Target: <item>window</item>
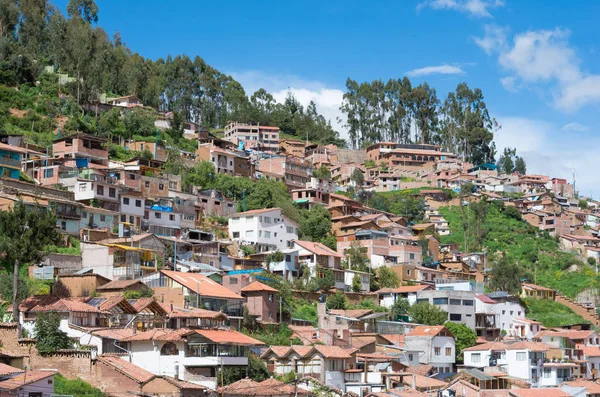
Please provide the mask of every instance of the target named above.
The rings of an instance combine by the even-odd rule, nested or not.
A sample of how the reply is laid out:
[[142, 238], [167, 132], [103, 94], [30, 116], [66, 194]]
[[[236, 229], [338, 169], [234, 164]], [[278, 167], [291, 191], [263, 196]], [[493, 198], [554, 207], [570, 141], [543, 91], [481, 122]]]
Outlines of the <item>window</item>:
[[408, 359], [411, 363], [412, 362], [414, 357], [412, 353], [409, 353], [408, 355]]
[[473, 300], [463, 300], [463, 305], [466, 306], [473, 306], [474, 303]]
[[246, 238], [252, 238], [253, 236], [253, 230], [247, 230], [246, 233]]
[[131, 174], [130, 172], [129, 177], [130, 180], [135, 180], [135, 174]]
[[461, 314], [454, 313], [450, 313], [449, 318], [450, 321], [461, 321], [462, 317]]
[[433, 304], [436, 305], [447, 305], [448, 303], [448, 298], [433, 298]]
[[479, 353], [475, 353], [471, 354], [471, 362], [474, 363], [480, 363], [481, 361], [481, 354]]
[[266, 215], [263, 219], [264, 223], [267, 224], [271, 224], [271, 217], [268, 217]]
[[174, 214], [170, 214], [169, 216], [169, 220], [172, 221], [176, 220], [175, 219], [175, 215]]
[[461, 303], [461, 300], [459, 299], [450, 299], [450, 305], [459, 305], [460, 307]]
[[238, 284], [238, 279], [236, 278], [230, 278], [230, 285], [231, 283], [233, 285]]
[[136, 200], [135, 205], [137, 207], [141, 207], [141, 200]]
[[511, 309], [510, 313], [511, 317], [513, 315], [513, 311]]
[[161, 219], [161, 214], [157, 212], [155, 212], [155, 218], [157, 219]]
[[285, 255], [285, 261], [287, 262], [291, 262], [291, 255]]
[[414, 253], [410, 253], [409, 255], [409, 259], [412, 260], [416, 259], [415, 258], [415, 254]]
[[451, 347], [446, 347], [445, 350], [445, 354], [446, 356], [450, 356], [452, 355], [452, 351]]
[[543, 368], [543, 377], [546, 378], [550, 378], [551, 373], [551, 369], [549, 368]]
[[126, 216], [125, 214], [122, 214], [120, 218], [121, 220], [121, 222], [126, 222], [127, 217]]
[[287, 226], [286, 229], [287, 233], [292, 234], [294, 233], [294, 228], [289, 226]]
[[175, 343], [171, 342], [166, 342], [162, 347], [159, 354], [167, 356], [178, 355], [179, 353], [178, 349]]
[[266, 230], [264, 234], [265, 238], [271, 238], [271, 232], [267, 231]]
[[434, 347], [434, 354], [437, 356], [441, 355], [441, 348], [439, 347]]
[[145, 188], [149, 188], [150, 186], [150, 182], [149, 181], [145, 181]]
[[114, 188], [109, 188], [109, 197], [115, 198], [116, 196], [116, 189]]
[[104, 187], [100, 185], [98, 185], [97, 188], [97, 194], [100, 195], [104, 195]]
[[238, 238], [240, 237], [240, 233], [238, 232], [233, 232], [232, 234], [233, 238]]
[[526, 356], [527, 353], [525, 352], [517, 352], [516, 356], [516, 360], [519, 361], [525, 361], [527, 357]]
[[83, 183], [84, 184], [79, 184], [79, 192], [86, 192], [87, 190], [87, 184]]
[[129, 205], [130, 203], [130, 202], [129, 198], [125, 197], [123, 199], [123, 204], [125, 205]]
[[502, 310], [502, 315], [505, 315], [506, 311], [507, 310]]
[[100, 221], [105, 222], [106, 220], [106, 216], [104, 215], [100, 215]]
[[518, 311], [518, 316], [521, 316], [521, 311]]
[[259, 238], [262, 237], [262, 230], [259, 230], [258, 234], [259, 232], [258, 236]]
[[269, 302], [273, 302], [274, 300], [274, 295], [272, 294], [268, 294], [268, 298]]
[[159, 190], [162, 191], [164, 190], [164, 184], [159, 184]]
[[44, 178], [52, 178], [54, 175], [54, 169], [45, 169], [44, 172]]

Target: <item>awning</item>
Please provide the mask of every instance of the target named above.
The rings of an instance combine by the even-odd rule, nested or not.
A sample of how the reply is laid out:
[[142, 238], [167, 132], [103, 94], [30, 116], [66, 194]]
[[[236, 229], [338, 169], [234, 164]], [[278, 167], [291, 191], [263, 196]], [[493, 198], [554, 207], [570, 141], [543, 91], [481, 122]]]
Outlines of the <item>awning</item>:
[[373, 313], [360, 318], [360, 321], [375, 319], [383, 317], [388, 315], [390, 313], [386, 312], [376, 312], [378, 313]]
[[465, 372], [470, 375], [481, 381], [484, 381], [495, 380], [496, 378], [476, 369], [467, 369], [463, 372]]

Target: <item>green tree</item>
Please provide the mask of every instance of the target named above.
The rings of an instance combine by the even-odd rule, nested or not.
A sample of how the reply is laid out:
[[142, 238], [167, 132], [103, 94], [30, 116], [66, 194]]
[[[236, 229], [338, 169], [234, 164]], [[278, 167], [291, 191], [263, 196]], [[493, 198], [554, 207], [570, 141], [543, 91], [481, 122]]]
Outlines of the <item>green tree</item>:
[[248, 367], [220, 367], [217, 376], [219, 380], [223, 379], [223, 383], [225, 386], [247, 377], [257, 382], [260, 382], [269, 378], [271, 374], [269, 372], [264, 361], [255, 355], [252, 353], [248, 355]]
[[359, 273], [355, 273], [353, 278], [351, 288], [353, 292], [359, 292], [361, 291], [362, 283], [362, 278], [360, 274]]
[[464, 359], [463, 350], [470, 347], [475, 345], [477, 341], [477, 336], [475, 331], [462, 323], [446, 322], [445, 326], [455, 338], [456, 357], [457, 363], [464, 363]]
[[301, 239], [317, 242], [322, 242], [326, 237], [330, 235], [331, 229], [331, 216], [329, 212], [324, 206], [316, 205], [310, 209], [300, 211], [300, 218], [298, 234]]
[[73, 18], [80, 18], [88, 23], [96, 23], [98, 20], [98, 8], [94, 0], [70, 0], [67, 6], [67, 11], [69, 16]]
[[[286, 186], [281, 182], [270, 181], [265, 179], [261, 179], [254, 184], [250, 183], [251, 188], [249, 193], [246, 197], [246, 210], [260, 209], [265, 208], [281, 208], [284, 215], [297, 222], [300, 218], [298, 208], [294, 206]], [[249, 179], [245, 178], [236, 178], [239, 179]]]
[[201, 161], [192, 168], [187, 171], [184, 175], [184, 185], [187, 189], [193, 187], [199, 187], [206, 188], [213, 185], [216, 179], [216, 173], [215, 168], [213, 164], [207, 161]]
[[340, 291], [337, 291], [336, 293], [328, 296], [326, 301], [326, 305], [329, 310], [343, 310], [347, 308], [348, 304], [348, 302], [344, 293]]
[[377, 269], [377, 278], [380, 288], [396, 288], [400, 283], [399, 277], [396, 273], [386, 266], [382, 266]]
[[[25, 268], [32, 264], [38, 263], [44, 256], [44, 251], [48, 246], [58, 245], [61, 237], [56, 228], [56, 217], [53, 212], [37, 206], [29, 210], [24, 203], [20, 201], [15, 203], [14, 207], [8, 211], [0, 211], [0, 263], [9, 273], [13, 273], [14, 265], [17, 261], [19, 265]], [[14, 318], [18, 318], [18, 299], [13, 302], [13, 312]]]
[[362, 246], [357, 241], [353, 241], [350, 246], [345, 252], [345, 256], [346, 260], [345, 264], [348, 269], [360, 271], [365, 272], [369, 272], [370, 268], [370, 262], [369, 258], [367, 254], [367, 248]]
[[525, 175], [527, 171], [526, 163], [523, 157], [517, 157], [515, 161], [515, 172], [516, 172], [521, 175]]
[[503, 257], [494, 261], [491, 273], [490, 288], [495, 291], [504, 291], [517, 296], [521, 290], [521, 279], [523, 276], [523, 272], [520, 266], [515, 262], [511, 260], [505, 255]]
[[391, 315], [392, 321], [398, 321], [398, 319], [402, 316], [407, 316], [409, 312], [410, 306], [410, 304], [408, 300], [404, 298], [398, 298], [394, 303], [391, 308]]
[[331, 180], [331, 173], [329, 169], [325, 166], [323, 164], [320, 168], [313, 170], [313, 174], [312, 172], [313, 177], [325, 180]]
[[61, 349], [67, 349], [72, 347], [72, 342], [66, 333], [60, 329], [60, 318], [58, 314], [54, 312], [42, 312], [37, 315], [35, 325], [36, 347], [39, 352], [43, 354], [52, 353]]
[[516, 156], [516, 149], [512, 148], [505, 148], [503, 153], [498, 160], [497, 165], [500, 172], [508, 174], [512, 174], [515, 170], [515, 162], [514, 160]]
[[429, 325], [441, 325], [445, 323], [448, 319], [448, 313], [444, 311], [438, 307], [427, 302], [423, 302], [421, 303], [417, 303], [411, 306], [409, 310], [409, 314], [413, 322], [418, 324]]
[[588, 201], [585, 199], [579, 199], [578, 205], [581, 210], [587, 210], [588, 208]]
[[393, 202], [390, 207], [390, 212], [391, 212], [399, 216], [407, 217], [410, 223], [417, 223], [423, 220], [425, 214], [426, 204], [423, 198], [416, 197], [407, 195], [398, 195]]
[[316, 285], [316, 289], [326, 292], [330, 290], [334, 287], [335, 283], [333, 272], [331, 269], [319, 267], [317, 270], [318, 275], [314, 280]]
[[355, 167], [351, 175], [351, 179], [355, 184], [355, 185], [359, 187], [363, 185], [364, 181], [364, 175], [362, 171], [357, 167]]
[[59, 373], [54, 376], [54, 393], [58, 395], [69, 395], [75, 397], [103, 397], [104, 393], [99, 389], [92, 386], [88, 383], [80, 379], [76, 379], [72, 380], [67, 379]]
[[126, 130], [132, 139], [134, 135], [138, 135], [144, 137], [154, 136], [156, 131], [154, 123], [156, 119], [156, 113], [145, 108], [136, 107], [125, 112], [124, 119], [124, 125]]

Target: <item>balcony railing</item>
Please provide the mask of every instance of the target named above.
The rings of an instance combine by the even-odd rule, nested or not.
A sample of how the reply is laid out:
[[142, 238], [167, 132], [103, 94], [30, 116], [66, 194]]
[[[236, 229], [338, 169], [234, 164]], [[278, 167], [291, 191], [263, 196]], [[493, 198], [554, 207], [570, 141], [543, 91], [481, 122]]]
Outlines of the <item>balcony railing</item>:
[[19, 160], [14, 159], [10, 157], [4, 156], [0, 156], [0, 165], [4, 165], [15, 168], [20, 168], [21, 166], [21, 161]]

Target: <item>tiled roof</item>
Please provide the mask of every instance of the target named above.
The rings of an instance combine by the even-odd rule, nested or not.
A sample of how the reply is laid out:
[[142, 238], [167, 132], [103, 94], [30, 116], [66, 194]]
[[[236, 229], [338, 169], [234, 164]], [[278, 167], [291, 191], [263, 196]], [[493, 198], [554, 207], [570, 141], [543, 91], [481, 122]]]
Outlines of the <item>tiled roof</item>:
[[351, 359], [353, 354], [356, 352], [356, 349], [348, 349], [342, 348], [338, 346], [334, 346], [316, 345], [315, 350], [320, 353], [324, 357], [330, 359]]
[[540, 324], [542, 323], [531, 319], [523, 318], [516, 318], [512, 321], [517, 321], [525, 323], [534, 324]]
[[270, 378], [260, 382], [258, 387], [259, 395], [278, 395], [276, 396], [284, 395], [288, 395], [293, 396], [297, 394], [300, 395], [305, 395], [310, 393], [302, 388], [296, 388], [289, 384], [284, 383], [274, 378]]
[[600, 357], [600, 347], [596, 346], [587, 346], [582, 348], [584, 355], [586, 355], [588, 357]]
[[24, 372], [24, 370], [2, 363], [0, 363], [0, 376], [5, 376], [14, 374]]
[[150, 310], [154, 312], [160, 312], [160, 314], [165, 314], [168, 312], [153, 298], [149, 297], [147, 298], [143, 298], [128, 300], [132, 305], [138, 313], [148, 308]]
[[128, 337], [133, 336], [133, 328], [108, 328], [92, 331], [91, 334], [102, 338], [120, 340]]
[[433, 368], [433, 366], [429, 365], [421, 364], [423, 365], [408, 366], [406, 370], [405, 371], [409, 373], [419, 375], [426, 376], [430, 373]]
[[586, 395], [600, 394], [600, 384], [590, 380], [576, 380], [574, 381], [570, 381], [563, 383], [565, 384], [572, 387], [583, 387], [587, 389]]
[[401, 334], [382, 334], [382, 336], [389, 340], [392, 344], [400, 347], [404, 347], [405, 343], [405, 335]]
[[259, 383], [252, 380], [248, 378], [245, 378], [230, 384], [224, 387], [217, 389], [217, 392], [221, 395], [236, 395], [255, 396], [257, 395], [257, 391], [260, 387]]
[[502, 351], [507, 349], [507, 345], [501, 342], [489, 342], [477, 345], [476, 345], [462, 350], [465, 351], [485, 351], [489, 350], [494, 351]]
[[524, 350], [526, 349], [534, 352], [538, 352], [549, 351], [550, 347], [544, 343], [536, 342], [523, 341], [513, 344], [507, 345], [507, 350]]
[[194, 333], [194, 331], [186, 328], [182, 328], [177, 330], [167, 329], [154, 329], [134, 334], [128, 337], [122, 338], [121, 341], [131, 342], [132, 341], [146, 341], [150, 340], [163, 341], [182, 341], [184, 336]]
[[127, 237], [119, 238], [107, 239], [99, 241], [98, 243], [103, 244], [124, 244], [131, 243], [132, 239], [133, 238], [133, 242], [139, 242], [145, 239], [146, 238], [153, 236], [153, 234], [149, 233], [141, 233], [143, 234], [138, 234], [133, 236], [133, 237]]
[[97, 360], [113, 368], [124, 375], [141, 384], [153, 379], [155, 375], [144, 369], [125, 360], [118, 357], [102, 355], [97, 358]]
[[415, 327], [406, 335], [409, 336], [435, 336], [437, 335], [444, 330], [448, 332], [445, 328], [444, 326], [436, 326], [420, 325]]
[[294, 243], [307, 250], [317, 255], [337, 257], [342, 258], [343, 256], [337, 252], [326, 246], [320, 243], [300, 240], [294, 240]]
[[264, 343], [258, 340], [239, 332], [231, 330], [195, 330], [196, 333], [213, 342], [222, 344], [243, 345], [264, 345]]
[[396, 294], [407, 293], [416, 292], [431, 288], [431, 286], [427, 285], [414, 285], [410, 286], [403, 286], [395, 288], [384, 288], [377, 291], [378, 294], [389, 293], [398, 293]]
[[[416, 388], [439, 389], [445, 387], [447, 383], [436, 379], [414, 374]], [[406, 376], [408, 377], [403, 377], [403, 383], [407, 385], [412, 385], [412, 380], [410, 376]]]
[[163, 375], [162, 376], [158, 376], [156, 377], [164, 380], [176, 386], [178, 389], [183, 390], [207, 390], [207, 388], [201, 385], [200, 385], [185, 381], [176, 379], [169, 376]]
[[276, 208], [267, 208], [252, 210], [247, 211], [243, 212], [238, 212], [231, 216], [235, 217], [251, 215], [255, 215], [275, 210], [279, 210], [281, 213], [281, 208], [280, 208], [274, 207]]
[[58, 373], [57, 371], [45, 370], [34, 370], [25, 372], [6, 380], [0, 382], [0, 390], [15, 390], [29, 384], [34, 383], [47, 378], [52, 377]]
[[372, 313], [373, 311], [374, 310], [367, 309], [345, 310], [340, 310], [334, 309], [336, 310], [330, 310], [329, 313], [333, 315], [346, 317], [355, 318], [359, 318]]
[[568, 338], [572, 340], [586, 339], [590, 337], [595, 331], [591, 330], [566, 330], [556, 331], [547, 330], [539, 332], [536, 336], [546, 336], [561, 337]]
[[38, 296], [30, 297], [24, 300], [18, 308], [23, 312], [75, 312], [98, 313], [102, 313], [100, 310], [78, 299], [67, 299], [59, 298], [54, 295], [48, 295], [44, 296]]
[[[199, 308], [184, 309], [182, 308], [173, 308], [173, 311], [169, 313], [169, 318], [194, 318], [198, 319], [221, 320], [225, 320], [229, 317], [222, 312], [213, 311]], [[167, 311], [171, 308], [166, 308], [163, 304], [163, 306]]]
[[276, 289], [264, 284], [257, 281], [254, 281], [245, 287], [241, 289], [241, 292], [257, 292], [264, 291], [277, 293], [278, 291]]
[[137, 284], [142, 284], [140, 285], [144, 286], [146, 285], [142, 282], [138, 280], [113, 280], [113, 281], [98, 287], [97, 288], [98, 291], [109, 290], [119, 290], [128, 288]]
[[487, 296], [482, 294], [476, 294], [475, 297], [479, 300], [484, 303], [490, 304], [494, 304], [497, 302]]
[[120, 307], [125, 312], [130, 314], [137, 313], [136, 309], [122, 296], [112, 296], [108, 297], [97, 306], [97, 308], [103, 311], [110, 311], [116, 307]]
[[538, 285], [527, 283], [523, 283], [523, 287], [524, 287], [535, 290], [542, 291], [554, 291], [553, 289], [544, 287]]
[[529, 389], [513, 389], [509, 390], [509, 395], [520, 397], [570, 397], [570, 395], [564, 391], [558, 388], [531, 388]]
[[398, 389], [393, 389], [389, 392], [392, 397], [394, 396], [405, 397], [427, 397], [428, 395], [429, 394], [412, 389], [406, 389], [402, 390]]
[[202, 296], [226, 299], [235, 299], [244, 300], [240, 295], [236, 294], [220, 284], [202, 274], [194, 273], [186, 273], [173, 271], [161, 270], [161, 273], [187, 288], [191, 291]]

